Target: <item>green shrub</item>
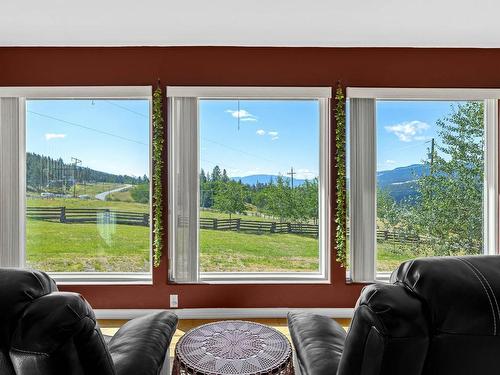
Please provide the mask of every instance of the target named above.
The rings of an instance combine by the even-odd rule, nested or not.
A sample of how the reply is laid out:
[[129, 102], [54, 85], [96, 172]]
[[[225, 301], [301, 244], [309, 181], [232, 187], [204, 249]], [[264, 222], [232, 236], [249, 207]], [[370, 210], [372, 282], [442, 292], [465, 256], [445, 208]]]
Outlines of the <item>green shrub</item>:
[[139, 184], [133, 187], [130, 192], [131, 195], [133, 200], [138, 203], [142, 203], [144, 204], [149, 203], [149, 198], [150, 194], [149, 187], [149, 183], [142, 183], [144, 184]]

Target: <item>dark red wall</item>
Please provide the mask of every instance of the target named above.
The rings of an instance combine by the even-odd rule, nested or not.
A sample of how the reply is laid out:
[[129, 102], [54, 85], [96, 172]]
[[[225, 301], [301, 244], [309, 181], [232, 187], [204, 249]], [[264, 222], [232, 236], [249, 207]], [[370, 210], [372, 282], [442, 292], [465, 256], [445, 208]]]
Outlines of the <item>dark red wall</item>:
[[[243, 48], [221, 47], [125, 47], [121, 48], [0, 48], [0, 86], [93, 85], [156, 85], [157, 79], [164, 85], [241, 85], [272, 86], [334, 86], [339, 79], [344, 86], [403, 87], [457, 87], [500, 88], [500, 49], [438, 49], [326, 48]], [[328, 285], [187, 285], [179, 286], [167, 284], [167, 263], [164, 259], [160, 268], [154, 270], [154, 286], [65, 286], [60, 289], [80, 292], [97, 308], [168, 308], [169, 294], [178, 293], [181, 308], [278, 307], [353, 307], [363, 285], [345, 284], [345, 271], [332, 260], [332, 283]]]

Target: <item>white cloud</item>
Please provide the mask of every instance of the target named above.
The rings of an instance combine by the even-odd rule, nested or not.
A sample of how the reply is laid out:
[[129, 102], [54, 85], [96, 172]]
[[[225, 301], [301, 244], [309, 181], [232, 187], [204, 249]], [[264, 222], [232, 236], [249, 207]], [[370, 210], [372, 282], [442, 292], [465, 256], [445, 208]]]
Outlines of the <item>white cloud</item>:
[[261, 129], [260, 129], [256, 131], [256, 134], [260, 136], [264, 136], [266, 134], [265, 130]]
[[53, 139], [62, 139], [66, 137], [66, 134], [48, 133], [45, 134], [45, 138], [48, 142], [49, 141]]
[[276, 131], [269, 131], [268, 134], [272, 137], [278, 136], [279, 133]]
[[388, 164], [393, 165], [391, 164], [396, 164], [396, 161], [394, 160], [387, 159], [385, 163]]
[[278, 136], [274, 136], [270, 139], [273, 141], [279, 139], [279, 137]]
[[235, 118], [239, 118], [241, 122], [242, 121], [257, 121], [257, 117], [254, 115], [245, 110], [229, 110], [229, 109], [224, 112], [229, 113]]
[[430, 127], [427, 123], [415, 120], [408, 122], [403, 122], [395, 125], [385, 126], [385, 130], [396, 135], [400, 141], [405, 142], [410, 142], [414, 140], [420, 140], [416, 138], [421, 136], [417, 134], [421, 134], [426, 131]]

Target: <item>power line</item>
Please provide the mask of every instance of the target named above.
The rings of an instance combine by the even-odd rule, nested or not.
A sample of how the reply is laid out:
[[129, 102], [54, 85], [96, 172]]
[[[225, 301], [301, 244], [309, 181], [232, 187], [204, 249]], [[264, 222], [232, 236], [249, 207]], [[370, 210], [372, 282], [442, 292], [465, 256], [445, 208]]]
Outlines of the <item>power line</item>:
[[[213, 166], [217, 166], [221, 167], [225, 169], [234, 169], [232, 170], [239, 169], [235, 167], [230, 165], [214, 162], [213, 161], [202, 158], [200, 160], [205, 162], [208, 163], [212, 164]], [[210, 172], [209, 170], [208, 172]]]
[[405, 146], [391, 150], [394, 152], [395, 151], [399, 151], [404, 150], [415, 147], [424, 145], [429, 142], [427, 141], [419, 141], [421, 142], [416, 142], [413, 144], [406, 146]]
[[103, 100], [107, 103], [122, 109], [140, 116], [146, 118], [150, 117], [149, 116], [134, 110], [127, 107], [108, 100]]
[[29, 110], [27, 112], [46, 118], [63, 123], [88, 130], [105, 135], [121, 139], [127, 141], [143, 145], [148, 146], [148, 144], [132, 139], [115, 134], [107, 132], [97, 129], [83, 125], [72, 122], [55, 117], [37, 112]]
[[204, 137], [201, 138], [204, 140], [210, 142], [234, 151], [251, 156], [257, 158], [270, 162], [274, 163], [274, 161], [261, 156], [244, 151], [221, 143]]

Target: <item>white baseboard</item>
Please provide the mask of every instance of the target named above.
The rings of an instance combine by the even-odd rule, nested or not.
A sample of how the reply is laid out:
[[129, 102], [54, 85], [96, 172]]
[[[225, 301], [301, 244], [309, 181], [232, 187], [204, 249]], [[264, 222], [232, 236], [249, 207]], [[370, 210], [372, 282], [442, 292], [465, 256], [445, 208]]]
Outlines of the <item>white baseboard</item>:
[[[200, 308], [198, 309], [171, 309], [165, 310], [175, 313], [181, 319], [234, 319], [257, 318], [286, 318], [288, 312], [295, 311], [307, 312], [334, 318], [352, 318], [354, 312], [354, 308]], [[166, 311], [161, 309], [94, 309], [97, 319], [131, 319], [155, 312]]]

